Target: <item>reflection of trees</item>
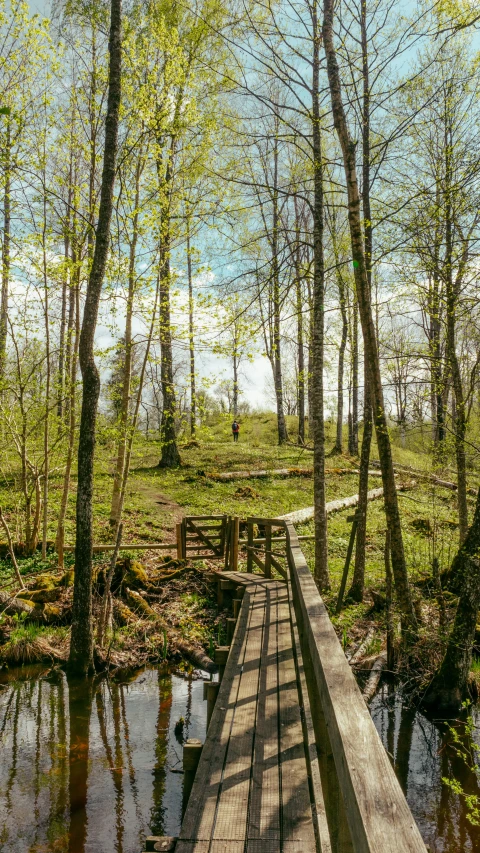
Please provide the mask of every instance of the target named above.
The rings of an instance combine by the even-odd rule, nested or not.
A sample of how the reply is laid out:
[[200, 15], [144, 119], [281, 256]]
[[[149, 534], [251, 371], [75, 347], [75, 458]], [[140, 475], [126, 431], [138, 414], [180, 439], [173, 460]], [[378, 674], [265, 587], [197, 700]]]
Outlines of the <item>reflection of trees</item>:
[[413, 728], [415, 721], [416, 711], [407, 705], [401, 708], [401, 714], [396, 753], [395, 764], [395, 772], [406, 797], [407, 796], [408, 786], [408, 779], [410, 756], [412, 745]]
[[166, 785], [166, 765], [172, 698], [172, 674], [158, 671], [158, 680], [159, 702], [156, 732], [155, 763], [153, 774], [153, 805], [150, 820], [150, 828], [152, 835], [164, 835], [165, 815], [165, 809], [163, 802]]
[[90, 678], [78, 679], [68, 678], [69, 694], [69, 715], [70, 733], [69, 756], [69, 792], [70, 806], [69, 853], [83, 853], [85, 846], [87, 827], [87, 814], [86, 809], [88, 773], [89, 735], [92, 702], [93, 684]]

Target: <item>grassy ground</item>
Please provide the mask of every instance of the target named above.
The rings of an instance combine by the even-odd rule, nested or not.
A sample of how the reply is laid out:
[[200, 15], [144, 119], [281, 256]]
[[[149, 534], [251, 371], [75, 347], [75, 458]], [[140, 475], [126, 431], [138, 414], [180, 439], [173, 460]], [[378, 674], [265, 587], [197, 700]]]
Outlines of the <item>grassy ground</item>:
[[[175, 541], [175, 523], [184, 515], [231, 513], [244, 518], [250, 515], [271, 517], [313, 505], [313, 479], [301, 476], [217, 482], [207, 475], [224, 471], [286, 468], [312, 468], [312, 452], [293, 445], [278, 447], [275, 442], [275, 416], [266, 414], [242, 419], [239, 444], [233, 444], [229, 419], [219, 420], [198, 432], [198, 447], [186, 439], [181, 447], [182, 467], [171, 472], [158, 468], [160, 449], [156, 441], [139, 440], [135, 450], [124, 513], [124, 543], [171, 542]], [[399, 495], [408, 570], [413, 581], [431, 574], [432, 556], [437, 555], [442, 570], [449, 565], [457, 547], [458, 533], [454, 493], [419, 481], [415, 487]], [[97, 451], [94, 508], [95, 542], [110, 542], [112, 534], [108, 522], [112, 484], [113, 458], [110, 444], [100, 436]], [[369, 504], [367, 548], [366, 586], [382, 590], [384, 583], [384, 547], [386, 526], [382, 500]], [[329, 517], [329, 564], [333, 589], [326, 597], [328, 606], [334, 603], [339, 585], [350, 533], [349, 512], [342, 512]], [[326, 493], [327, 501], [355, 494], [358, 488], [357, 459], [332, 456], [327, 459]], [[0, 484], [0, 501], [16, 539], [21, 540], [22, 519], [18, 492], [13, 487], [14, 479], [4, 479]], [[372, 602], [368, 597], [365, 605], [347, 607], [335, 623], [340, 634], [351, 638]], [[428, 470], [429, 458], [412, 441], [408, 448], [394, 446], [394, 457], [398, 463]], [[50, 481], [51, 506], [49, 536], [54, 540], [56, 511], [62, 483], [60, 470]], [[18, 562], [23, 573], [43, 570], [47, 567], [38, 554]], [[74, 541], [74, 496], [76, 483], [73, 478], [67, 521], [67, 541]], [[137, 552], [149, 569], [158, 567], [162, 558], [157, 552]], [[7, 558], [0, 562], [0, 586], [12, 575], [11, 561]], [[313, 571], [314, 542], [303, 542], [304, 552]], [[298, 527], [299, 534], [313, 534], [312, 523]], [[47, 560], [48, 567], [54, 567], [56, 559], [52, 551]], [[331, 424], [327, 440], [333, 444], [333, 428]], [[379, 478], [372, 478], [370, 489], [379, 485]], [[293, 434], [295, 425], [292, 418], [290, 427]], [[97, 562], [106, 559], [98, 555]], [[70, 553], [68, 563], [74, 562]]]

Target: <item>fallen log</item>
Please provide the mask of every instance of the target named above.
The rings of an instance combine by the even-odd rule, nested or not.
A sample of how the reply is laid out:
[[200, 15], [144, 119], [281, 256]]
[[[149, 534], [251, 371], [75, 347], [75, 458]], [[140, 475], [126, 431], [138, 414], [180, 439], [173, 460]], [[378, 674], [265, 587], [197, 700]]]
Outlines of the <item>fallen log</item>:
[[[357, 506], [359, 499], [359, 495], [358, 494], [345, 498], [326, 503], [326, 511], [327, 515]], [[310, 521], [314, 516], [314, 507], [312, 506], [307, 508], [282, 515], [276, 517], [280, 520], [290, 521], [295, 524]], [[371, 490], [367, 493], [367, 500], [370, 501], [383, 497], [383, 488], [379, 488]], [[397, 484], [397, 491], [404, 491], [417, 485], [413, 480], [408, 484]]]
[[376, 693], [383, 672], [387, 666], [387, 652], [383, 651], [376, 659], [372, 667], [365, 687], [363, 692], [363, 696], [367, 704], [372, 700]]
[[23, 599], [17, 599], [15, 596], [11, 596], [0, 590], [0, 612], [6, 613], [6, 614], [11, 616], [25, 614], [31, 614], [34, 609], [34, 603]]
[[210, 673], [214, 673], [218, 672], [218, 665], [213, 661], [201, 650], [184, 641], [174, 640], [172, 641], [179, 652], [197, 667]]
[[[457, 491], [458, 487], [457, 483], [444, 480], [434, 475], [409, 466], [404, 466], [394, 465], [394, 471], [401, 473], [405, 473], [414, 474], [416, 478], [433, 484], [451, 491]], [[467, 494], [477, 497], [477, 489], [470, 487], [467, 490]], [[380, 463], [373, 460], [372, 465], [379, 467]]]
[[[309, 468], [287, 468], [285, 469], [262, 470], [242, 471], [226, 472], [207, 474], [208, 478], [218, 482], [227, 481], [231, 481], [239, 479], [264, 479], [268, 477], [313, 477], [313, 469]], [[344, 468], [342, 469], [334, 469], [334, 474], [345, 475], [359, 475], [359, 470], [354, 468]], [[380, 477], [381, 473], [377, 470], [369, 471], [369, 476], [376, 477]]]
[[357, 648], [354, 653], [346, 655], [347, 660], [353, 668], [361, 659], [364, 656], [369, 644], [372, 640], [374, 636], [375, 632], [374, 627], [370, 627], [366, 635]]
[[[218, 667], [202, 650], [183, 640], [179, 639], [175, 633], [171, 630], [167, 624], [145, 600], [137, 593], [125, 587], [125, 593], [127, 600], [131, 606], [145, 618], [155, 621], [158, 627], [165, 632], [168, 642], [196, 666], [210, 673], [214, 673], [218, 671]], [[117, 602], [117, 613], [120, 613], [124, 619], [126, 615], [124, 611], [129, 609], [124, 606], [122, 611]]]

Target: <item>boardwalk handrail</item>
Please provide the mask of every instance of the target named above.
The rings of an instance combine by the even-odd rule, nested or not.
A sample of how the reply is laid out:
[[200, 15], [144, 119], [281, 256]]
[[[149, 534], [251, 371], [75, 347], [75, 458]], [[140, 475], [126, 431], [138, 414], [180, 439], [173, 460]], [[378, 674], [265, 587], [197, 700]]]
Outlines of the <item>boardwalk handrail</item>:
[[301, 646], [320, 762], [321, 775], [333, 852], [342, 853], [426, 853], [426, 848], [349, 665], [347, 661], [300, 547], [298, 537], [292, 522], [285, 521], [291, 589]]

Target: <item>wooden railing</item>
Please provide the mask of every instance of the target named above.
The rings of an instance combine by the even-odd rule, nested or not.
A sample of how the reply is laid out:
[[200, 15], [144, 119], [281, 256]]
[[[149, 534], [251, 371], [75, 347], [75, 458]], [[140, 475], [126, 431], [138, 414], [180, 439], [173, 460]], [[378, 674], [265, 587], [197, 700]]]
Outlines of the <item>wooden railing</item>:
[[295, 615], [319, 761], [321, 780], [332, 849], [339, 853], [426, 853], [426, 849], [389, 760], [337, 637], [304, 556], [293, 523], [285, 522], [289, 571], [289, 587]]

